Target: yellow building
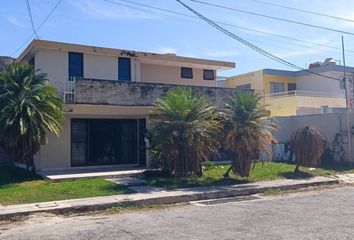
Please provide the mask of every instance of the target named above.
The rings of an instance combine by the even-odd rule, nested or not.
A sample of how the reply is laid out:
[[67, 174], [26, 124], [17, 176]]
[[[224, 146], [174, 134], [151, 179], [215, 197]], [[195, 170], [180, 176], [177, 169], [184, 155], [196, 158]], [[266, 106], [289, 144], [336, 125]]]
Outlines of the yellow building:
[[[340, 83], [339, 79], [343, 78], [343, 67], [338, 65], [329, 64], [311, 68], [310, 72], [304, 70], [300, 71], [291, 71], [271, 69], [265, 69], [229, 77], [224, 84], [228, 87], [233, 88], [254, 90], [258, 94], [262, 96], [265, 104], [269, 105], [268, 108], [271, 112], [272, 116], [286, 116], [312, 114], [337, 111], [346, 106], [345, 96], [345, 92]], [[347, 72], [353, 72], [354, 68], [348, 67]], [[337, 81], [323, 76], [327, 76], [333, 78], [337, 78]], [[312, 74], [312, 72], [320, 73], [321, 75]]]

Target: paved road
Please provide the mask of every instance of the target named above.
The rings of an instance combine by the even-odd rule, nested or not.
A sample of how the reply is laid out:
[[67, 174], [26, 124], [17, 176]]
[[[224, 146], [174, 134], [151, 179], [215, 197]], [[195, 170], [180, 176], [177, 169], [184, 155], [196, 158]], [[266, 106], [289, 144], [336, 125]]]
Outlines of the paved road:
[[206, 206], [190, 205], [159, 210], [105, 216], [64, 218], [60, 217], [45, 217], [33, 218], [26, 222], [9, 226], [0, 226], [0, 228], [10, 228], [1, 230], [0, 239], [63, 239], [67, 240], [94, 239], [122, 239], [126, 240], [135, 239], [204, 239], [312, 239], [354, 239], [354, 187], [344, 187], [320, 192], [300, 193], [277, 197], [248, 201], [223, 203]]

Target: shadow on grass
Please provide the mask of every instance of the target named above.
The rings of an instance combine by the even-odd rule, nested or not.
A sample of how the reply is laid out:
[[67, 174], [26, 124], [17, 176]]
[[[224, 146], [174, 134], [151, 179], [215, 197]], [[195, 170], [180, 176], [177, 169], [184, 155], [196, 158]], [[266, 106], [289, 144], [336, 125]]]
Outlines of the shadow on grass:
[[39, 180], [43, 179], [42, 178], [42, 177], [33, 172], [28, 172], [25, 170], [20, 168], [12, 167], [0, 167], [0, 187], [5, 185], [24, 182], [28, 181]]
[[136, 193], [136, 191], [125, 186], [114, 184], [116, 183], [108, 183], [110, 184], [106, 184], [98, 185], [97, 188], [99, 190], [102, 192], [106, 193], [119, 194], [127, 194]]
[[284, 178], [289, 179], [302, 179], [311, 178], [315, 176], [310, 173], [301, 171], [296, 171], [298, 172], [286, 172], [281, 174]]
[[335, 171], [339, 172], [348, 171], [354, 171], [354, 166], [350, 167], [349, 163], [344, 163], [341, 162], [337, 163], [322, 163], [320, 166], [322, 169]]
[[217, 177], [213, 177], [205, 176], [200, 177], [192, 175], [185, 177], [174, 177], [166, 172], [159, 170], [147, 170], [142, 174], [149, 185], [157, 186], [163, 188], [169, 189], [171, 190], [179, 188], [187, 188], [218, 185], [232, 185], [248, 183], [251, 181], [247, 179], [238, 179], [230, 177], [230, 178]]

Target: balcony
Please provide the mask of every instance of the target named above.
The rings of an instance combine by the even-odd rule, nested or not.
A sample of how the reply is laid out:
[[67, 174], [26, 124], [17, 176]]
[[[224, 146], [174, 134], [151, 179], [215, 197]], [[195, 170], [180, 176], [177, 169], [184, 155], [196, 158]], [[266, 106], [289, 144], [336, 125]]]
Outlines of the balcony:
[[346, 103], [345, 96], [338, 94], [333, 94], [324, 92], [304, 91], [298, 90], [296, 91], [282, 92], [273, 94], [265, 95], [264, 98], [264, 103], [268, 105], [268, 108], [271, 112], [272, 116], [283, 116], [300, 115], [315, 114], [323, 112], [324, 109], [340, 109], [346, 107]]
[[187, 86], [167, 84], [136, 82], [132, 82], [111, 80], [89, 79], [72, 79], [66, 82], [63, 97], [64, 102], [68, 104], [82, 104], [105, 105], [130, 106], [153, 106], [156, 100], [163, 97], [170, 89], [178, 86], [196, 89], [203, 95], [209, 99], [211, 103], [219, 107], [223, 106], [224, 102], [227, 97], [240, 91], [232, 88], [211, 87], [197, 86]]

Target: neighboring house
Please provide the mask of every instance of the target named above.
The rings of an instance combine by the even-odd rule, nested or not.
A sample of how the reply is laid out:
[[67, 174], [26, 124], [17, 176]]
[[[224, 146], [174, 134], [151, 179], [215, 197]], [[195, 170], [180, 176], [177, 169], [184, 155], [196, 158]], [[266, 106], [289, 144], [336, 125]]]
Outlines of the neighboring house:
[[35, 160], [37, 170], [83, 166], [110, 165], [137, 166], [149, 166], [149, 160], [144, 133], [150, 124], [149, 115], [154, 102], [172, 88], [179, 85], [198, 89], [214, 103], [222, 106], [225, 97], [238, 90], [233, 89], [216, 87], [216, 76], [219, 71], [235, 68], [235, 63], [228, 62], [182, 57], [171, 54], [161, 54], [106, 48], [39, 40], [33, 40], [16, 61], [27, 62], [34, 65], [36, 69], [48, 74], [51, 84], [55, 86], [65, 102], [64, 112], [66, 119], [63, 132], [58, 139], [50, 134], [48, 144], [42, 147]]
[[[300, 71], [290, 71], [270, 69], [265, 69], [231, 77], [228, 78], [225, 86], [243, 90], [252, 89], [256, 92], [264, 97], [264, 102], [269, 105], [269, 109], [273, 116], [279, 116], [302, 115], [318, 113], [338, 111], [346, 107], [345, 93], [343, 81], [326, 78], [309, 72], [304, 70]], [[336, 65], [336, 63], [327, 58], [324, 63], [317, 63], [312, 65], [310, 71], [334, 78], [343, 79], [343, 66]], [[354, 67], [347, 67], [348, 77], [352, 78], [352, 74], [354, 71]]]
[[0, 70], [7, 67], [9, 65], [14, 62], [15, 59], [11, 57], [5, 56], [0, 56]]

